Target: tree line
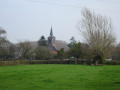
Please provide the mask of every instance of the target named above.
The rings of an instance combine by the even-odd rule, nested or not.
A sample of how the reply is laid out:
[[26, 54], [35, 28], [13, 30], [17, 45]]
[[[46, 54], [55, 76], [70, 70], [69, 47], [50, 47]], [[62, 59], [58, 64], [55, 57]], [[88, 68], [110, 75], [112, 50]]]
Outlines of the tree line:
[[120, 60], [120, 44], [116, 44], [115, 42], [116, 38], [113, 32], [113, 28], [111, 19], [104, 16], [100, 14], [96, 14], [95, 12], [92, 12], [88, 9], [86, 8], [82, 10], [82, 18], [78, 24], [78, 28], [84, 39], [84, 43], [80, 42], [77, 42], [73, 36], [70, 40], [70, 42], [68, 45], [69, 49], [66, 53], [64, 50], [64, 48], [61, 48], [58, 52], [57, 50], [57, 55], [54, 55], [50, 52], [52, 51], [51, 48], [48, 47], [48, 45], [47, 41], [44, 36], [41, 36], [39, 40], [37, 42], [37, 46], [33, 45], [32, 42], [28, 41], [21, 41], [17, 44], [16, 45], [11, 43], [6, 37], [6, 31], [2, 28], [0, 28], [0, 59], [3, 60], [10, 60], [19, 59], [28, 60], [26, 59], [32, 60], [39, 59], [43, 60], [58, 59], [62, 60], [66, 59], [76, 59], [74, 60], [85, 59], [92, 60], [95, 64], [99, 63], [103, 64], [105, 61], [105, 59], [109, 59], [111, 58], [115, 60]]

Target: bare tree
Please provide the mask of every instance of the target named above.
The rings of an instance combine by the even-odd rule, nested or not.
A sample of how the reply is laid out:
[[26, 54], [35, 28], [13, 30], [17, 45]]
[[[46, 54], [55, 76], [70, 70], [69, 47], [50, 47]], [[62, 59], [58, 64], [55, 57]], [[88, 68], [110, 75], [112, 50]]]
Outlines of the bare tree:
[[30, 58], [30, 57], [32, 53], [32, 46], [30, 42], [29, 41], [25, 41], [23, 42], [19, 42], [19, 44], [17, 46], [18, 53], [18, 57], [22, 56], [21, 57], [21, 58], [26, 59]]
[[7, 54], [8, 54], [8, 49], [7, 51], [8, 45], [8, 40], [6, 38], [6, 31], [2, 28], [0, 26], [0, 57], [1, 59], [5, 59]]
[[0, 26], [0, 47], [4, 47], [6, 45], [3, 45], [7, 42], [6, 37], [6, 31], [2, 28]]
[[[82, 14], [83, 18], [81, 20], [80, 25], [81, 29], [80, 27], [80, 32], [82, 33], [84, 38], [86, 42], [92, 50], [92, 52], [94, 55], [94, 56], [95, 61], [96, 65], [99, 59], [102, 60], [106, 55], [110, 53], [111, 47], [112, 47], [114, 43], [116, 38], [115, 37], [115, 36], [112, 31], [113, 29], [111, 19], [108, 18], [99, 14], [97, 14], [93, 12], [92, 13], [89, 9], [85, 8], [84, 10], [83, 8]], [[103, 61], [100, 62], [103, 63]]]
[[15, 54], [15, 48], [14, 44], [13, 44], [8, 40], [7, 40], [6, 36], [7, 38], [6, 31], [2, 28], [0, 26], [0, 58], [5, 60], [6, 59], [10, 59], [14, 58]]

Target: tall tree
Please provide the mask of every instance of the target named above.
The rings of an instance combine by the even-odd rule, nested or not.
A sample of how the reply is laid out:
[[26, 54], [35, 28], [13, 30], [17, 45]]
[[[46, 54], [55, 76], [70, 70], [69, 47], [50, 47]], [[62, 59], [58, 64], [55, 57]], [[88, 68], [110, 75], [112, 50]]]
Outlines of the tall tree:
[[47, 46], [47, 41], [44, 36], [40, 36], [42, 37], [38, 40], [38, 46]]
[[0, 47], [5, 47], [5, 44], [7, 40], [6, 39], [6, 31], [2, 28], [0, 26]]
[[32, 51], [32, 46], [30, 42], [29, 41], [25, 41], [23, 42], [19, 42], [18, 46], [17, 44], [18, 55], [22, 57], [21, 58], [25, 59], [29, 59], [31, 57]]
[[37, 47], [35, 51], [35, 58], [40, 60], [44, 60], [51, 59], [51, 55], [49, 49], [43, 46], [39, 47]]
[[[80, 29], [80, 33], [81, 31], [86, 42], [92, 50], [92, 52], [95, 56], [94, 58], [95, 60], [96, 65], [99, 59], [101, 60], [109, 53], [110, 53], [111, 48], [115, 41], [115, 36], [112, 31], [113, 30], [112, 25], [111, 19], [109, 19], [106, 17], [99, 14], [97, 14], [93, 12], [92, 13], [89, 9], [85, 8], [86, 9], [83, 9], [82, 13], [83, 19], [82, 17], [80, 25], [82, 29]], [[103, 61], [100, 62], [103, 63]]]
[[2, 28], [0, 26], [0, 58], [5, 59], [6, 59], [6, 57], [8, 53], [8, 45], [7, 44], [8, 40], [6, 38], [6, 31]]
[[76, 58], [78, 60], [81, 56], [82, 58], [82, 47], [80, 42], [78, 43], [74, 43], [73, 48], [70, 48], [69, 53], [71, 56]]
[[75, 37], [71, 37], [70, 42], [67, 46], [70, 48], [72, 48], [74, 44], [75, 43], [76, 43]]
[[14, 59], [15, 57], [16, 46], [14, 44], [10, 43], [10, 45], [8, 49], [8, 59]]

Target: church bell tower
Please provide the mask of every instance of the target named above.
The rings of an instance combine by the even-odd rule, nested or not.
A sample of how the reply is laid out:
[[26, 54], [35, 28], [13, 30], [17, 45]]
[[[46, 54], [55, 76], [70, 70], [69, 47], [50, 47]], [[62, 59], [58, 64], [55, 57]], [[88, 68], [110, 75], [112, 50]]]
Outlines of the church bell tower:
[[54, 46], [55, 46], [55, 39], [57, 38], [54, 37], [52, 28], [51, 26], [50, 35], [48, 38], [48, 44]]

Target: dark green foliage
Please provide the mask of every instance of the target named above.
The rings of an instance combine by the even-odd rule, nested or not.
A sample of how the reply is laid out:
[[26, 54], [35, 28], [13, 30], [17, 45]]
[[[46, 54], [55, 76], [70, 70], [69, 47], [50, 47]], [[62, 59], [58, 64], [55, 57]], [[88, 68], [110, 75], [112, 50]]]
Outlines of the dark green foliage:
[[61, 48], [58, 52], [57, 50], [57, 55], [60, 60], [63, 60], [64, 58], [64, 56], [65, 52], [63, 47], [62, 50]]
[[38, 40], [38, 46], [47, 46], [47, 41], [44, 36], [40, 36], [42, 37]]
[[72, 56], [70, 57], [74, 57], [78, 60], [82, 55], [82, 49], [80, 41], [79, 43], [74, 43], [73, 47], [71, 49], [70, 47], [69, 54]]
[[74, 37], [71, 37], [70, 42], [67, 46], [70, 48], [73, 48], [75, 42], [76, 43], [77, 43]]

